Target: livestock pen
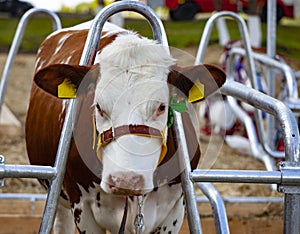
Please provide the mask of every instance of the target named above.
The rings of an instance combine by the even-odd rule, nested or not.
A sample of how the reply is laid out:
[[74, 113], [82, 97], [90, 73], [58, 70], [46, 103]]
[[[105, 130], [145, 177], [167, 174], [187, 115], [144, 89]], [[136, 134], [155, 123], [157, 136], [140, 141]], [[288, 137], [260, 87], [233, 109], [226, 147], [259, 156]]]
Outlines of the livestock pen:
[[[228, 82], [222, 90], [225, 95], [231, 95], [268, 112], [276, 116], [279, 120], [285, 132], [285, 148], [287, 164], [283, 163], [279, 171], [268, 172], [258, 171], [208, 171], [198, 170], [191, 174], [188, 167], [183, 174], [183, 178], [186, 184], [184, 185], [186, 193], [187, 203], [187, 213], [189, 217], [189, 228], [192, 233], [199, 233], [201, 228], [196, 204], [197, 200], [190, 179], [201, 182], [231, 182], [238, 183], [242, 182], [251, 183], [273, 183], [278, 184], [285, 195], [285, 220], [288, 233], [296, 233], [298, 227], [299, 231], [299, 208], [299, 201], [297, 201], [298, 193], [296, 187], [299, 183], [299, 165], [297, 165], [299, 157], [299, 137], [297, 125], [293, 115], [289, 109], [288, 109], [278, 101], [271, 98], [254, 90], [244, 87], [239, 84]], [[53, 169], [36, 167], [33, 168], [20, 166], [8, 165], [2, 161], [0, 173], [2, 178], [11, 177], [29, 177], [52, 178], [55, 172]], [[149, 10], [147, 7], [135, 3], [125, 4], [122, 3], [112, 6], [99, 13], [100, 22], [102, 22], [113, 13], [124, 9], [129, 10], [137, 8], [143, 14], [147, 15]], [[43, 205], [45, 197], [25, 196], [22, 198], [28, 201], [24, 206], [30, 206], [31, 210], [26, 208], [25, 214], [32, 212], [32, 209], [38, 213], [37, 223], [40, 223], [40, 205]], [[217, 224], [216, 228], [217, 232], [225, 233], [226, 228], [217, 225], [225, 225], [219, 221], [223, 219], [216, 218], [215, 220], [211, 219], [209, 226], [213, 223]], [[187, 156], [185, 149], [185, 138], [182, 134], [180, 126], [178, 129], [178, 133], [181, 144], [182, 156]], [[163, 30], [154, 36], [163, 43], [167, 43]], [[55, 210], [55, 197], [50, 202], [50, 210]], [[265, 200], [266, 203], [271, 202], [281, 202], [277, 198], [276, 199]], [[180, 117], [175, 113], [176, 122], [180, 125]], [[163, 28], [158, 20], [154, 27]], [[53, 217], [50, 213], [46, 213], [46, 219], [49, 220], [49, 215]], [[35, 203], [35, 201], [40, 199], [42, 204]], [[274, 228], [279, 229], [274, 225], [270, 225], [270, 228]], [[206, 194], [211, 198], [213, 192]], [[218, 201], [215, 207], [221, 207]], [[39, 176], [31, 172], [37, 171]], [[279, 219], [278, 224], [284, 221]], [[4, 88], [0, 94], [4, 94]], [[230, 207], [226, 212], [230, 213]], [[47, 228], [51, 228], [51, 222]], [[292, 222], [291, 218], [297, 219]], [[199, 198], [199, 202], [204, 200]], [[19, 203], [14, 201], [14, 205]], [[195, 217], [196, 222], [192, 221]], [[248, 203], [252, 204], [249, 199]], [[18, 198], [13, 196], [10, 198]], [[70, 126], [65, 129], [70, 129]], [[63, 151], [68, 149], [62, 149]]]

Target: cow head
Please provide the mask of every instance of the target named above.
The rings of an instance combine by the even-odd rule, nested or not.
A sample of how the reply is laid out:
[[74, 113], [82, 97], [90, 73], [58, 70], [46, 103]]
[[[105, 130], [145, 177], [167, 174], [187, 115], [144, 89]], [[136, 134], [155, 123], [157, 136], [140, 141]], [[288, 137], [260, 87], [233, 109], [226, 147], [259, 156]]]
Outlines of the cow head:
[[[95, 64], [100, 64], [100, 71], [96, 76], [97, 80], [94, 97], [94, 102], [91, 106], [94, 110], [94, 119], [97, 137], [95, 149], [103, 165], [101, 187], [105, 192], [123, 195], [138, 195], [146, 193], [153, 189], [153, 173], [163, 158], [166, 150], [167, 124], [170, 95], [189, 99], [193, 102], [198, 101], [218, 89], [225, 81], [225, 73], [215, 66], [207, 65], [202, 65], [183, 68], [175, 65], [175, 61], [162, 46], [151, 40], [132, 34], [117, 36], [112, 43], [108, 45], [96, 56]], [[58, 86], [64, 82], [68, 76], [68, 82], [77, 89], [85, 75], [89, 71], [88, 67], [58, 64], [47, 67], [37, 73], [34, 79], [37, 85], [54, 95], [58, 95]]]

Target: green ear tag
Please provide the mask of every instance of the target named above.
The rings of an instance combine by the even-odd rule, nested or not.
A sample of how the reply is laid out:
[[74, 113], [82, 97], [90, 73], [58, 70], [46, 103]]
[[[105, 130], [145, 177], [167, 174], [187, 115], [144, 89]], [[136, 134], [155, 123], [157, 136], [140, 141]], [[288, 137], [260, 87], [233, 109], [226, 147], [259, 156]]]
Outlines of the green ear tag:
[[171, 97], [169, 108], [168, 118], [167, 127], [169, 128], [173, 125], [174, 121], [173, 110], [174, 110], [181, 113], [186, 112], [187, 110], [186, 106], [186, 102], [184, 101], [178, 102], [176, 97]]
[[58, 97], [61, 98], [76, 98], [76, 89], [74, 84], [67, 78], [65, 78], [63, 82], [59, 85], [58, 86]]
[[184, 101], [178, 102], [177, 98], [176, 97], [172, 97], [170, 103], [170, 108], [178, 112], [183, 113], [181, 112], [186, 112], [186, 102]]
[[173, 125], [174, 121], [174, 119], [173, 112], [171, 107], [169, 107], [168, 118], [167, 127], [169, 128]]

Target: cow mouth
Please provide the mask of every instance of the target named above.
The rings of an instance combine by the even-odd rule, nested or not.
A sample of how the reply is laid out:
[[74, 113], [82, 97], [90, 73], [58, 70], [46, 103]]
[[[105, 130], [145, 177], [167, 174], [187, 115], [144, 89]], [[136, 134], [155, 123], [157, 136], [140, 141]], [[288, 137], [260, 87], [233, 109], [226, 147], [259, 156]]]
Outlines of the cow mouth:
[[143, 176], [137, 174], [133, 172], [127, 173], [119, 172], [112, 175], [110, 174], [106, 180], [105, 181], [101, 180], [101, 185], [102, 189], [108, 193], [115, 194], [113, 195], [134, 196], [138, 196], [143, 195], [146, 191], [144, 187], [145, 187], [144, 180]]
[[127, 196], [138, 196], [143, 195], [143, 194], [142, 190], [135, 190], [123, 188], [116, 187], [112, 185], [109, 185], [109, 188], [112, 194], [116, 195]]

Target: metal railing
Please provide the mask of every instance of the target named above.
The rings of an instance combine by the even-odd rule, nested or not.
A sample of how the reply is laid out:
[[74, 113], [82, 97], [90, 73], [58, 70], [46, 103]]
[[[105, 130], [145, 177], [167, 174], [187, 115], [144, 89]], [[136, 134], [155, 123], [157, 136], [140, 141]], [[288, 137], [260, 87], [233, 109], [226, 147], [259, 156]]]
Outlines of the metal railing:
[[4, 68], [1, 79], [0, 88], [0, 113], [3, 102], [3, 100], [7, 83], [9, 78], [10, 73], [13, 62], [18, 51], [24, 35], [25, 30], [27, 26], [29, 20], [34, 16], [41, 13], [46, 14], [44, 15], [49, 16], [52, 21], [53, 32], [54, 31], [55, 31], [62, 28], [60, 20], [56, 13], [46, 9], [37, 8], [33, 8], [33, 9], [28, 10], [21, 18], [14, 36], [11, 47], [9, 51], [8, 55]]
[[[292, 112], [281, 102], [259, 92], [232, 81], [227, 81], [221, 91], [223, 94], [232, 96], [250, 104], [277, 117], [280, 123], [284, 133], [285, 153], [286, 161], [281, 164], [280, 171], [268, 172], [232, 171], [206, 171], [196, 170], [191, 173], [188, 151], [182, 123], [181, 114], [174, 112], [176, 131], [178, 138], [179, 150], [182, 157], [182, 163], [185, 169], [181, 176], [183, 189], [186, 197], [188, 218], [191, 233], [202, 233], [200, 219], [197, 207], [197, 200], [194, 189], [193, 182], [216, 181], [258, 183], [274, 183], [278, 184], [281, 191], [285, 193], [285, 225], [284, 229], [285, 233], [298, 233], [300, 225], [300, 203], [299, 180], [300, 176], [299, 169], [300, 160], [299, 149], [299, 134], [297, 124]], [[72, 116], [76, 103], [76, 99], [71, 99], [68, 106], [56, 158], [55, 164], [53, 168], [45, 167], [46, 172], [38, 166], [30, 166], [25, 169], [21, 167], [6, 165], [0, 162], [0, 178], [4, 178], [10, 176], [31, 176], [37, 172], [41, 174], [41, 178], [48, 178], [52, 180], [51, 186], [48, 194], [44, 214], [39, 233], [50, 233], [52, 229], [59, 194], [68, 154], [70, 141], [72, 136]], [[168, 45], [164, 29], [161, 22], [153, 11], [143, 4], [138, 2], [124, 1], [110, 5], [97, 14], [89, 31], [82, 56], [80, 61], [80, 65], [87, 65], [93, 62], [100, 39], [101, 32], [105, 21], [113, 14], [124, 10], [135, 11], [141, 14], [149, 21], [154, 33], [154, 38], [167, 47]], [[201, 189], [203, 190], [208, 189], [207, 193], [214, 207], [220, 208], [222, 215], [219, 211], [215, 217], [218, 233], [225, 233], [229, 232], [226, 220], [226, 215], [225, 208], [219, 205], [223, 203], [218, 194], [212, 194], [208, 187]], [[248, 51], [251, 59], [251, 51]], [[214, 172], [219, 172], [215, 176]], [[55, 187], [57, 191], [53, 191]]]

